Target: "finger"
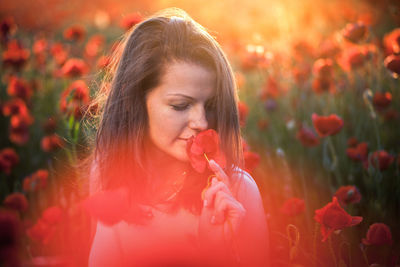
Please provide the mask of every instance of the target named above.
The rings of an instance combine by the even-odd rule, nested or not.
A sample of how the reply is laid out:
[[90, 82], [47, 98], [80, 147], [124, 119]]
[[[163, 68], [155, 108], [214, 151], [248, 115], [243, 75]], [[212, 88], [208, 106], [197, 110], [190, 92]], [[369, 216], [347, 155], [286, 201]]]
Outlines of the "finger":
[[213, 217], [211, 223], [216, 224], [222, 224], [225, 220], [225, 216], [227, 211], [230, 206], [227, 202], [232, 201], [231, 196], [225, 192], [223, 191], [218, 191], [215, 196], [214, 205], [214, 210]]
[[222, 182], [216, 180], [218, 179], [214, 178], [213, 177], [212, 183], [210, 187], [204, 191], [204, 204], [203, 202], [204, 207], [212, 208], [214, 206], [214, 202], [215, 196], [218, 191], [223, 191], [229, 194], [231, 194], [229, 190], [226, 185]]
[[221, 181], [222, 181], [229, 187], [230, 187], [230, 183], [229, 178], [223, 170], [215, 161], [211, 159], [209, 162], [209, 165], [211, 169]]

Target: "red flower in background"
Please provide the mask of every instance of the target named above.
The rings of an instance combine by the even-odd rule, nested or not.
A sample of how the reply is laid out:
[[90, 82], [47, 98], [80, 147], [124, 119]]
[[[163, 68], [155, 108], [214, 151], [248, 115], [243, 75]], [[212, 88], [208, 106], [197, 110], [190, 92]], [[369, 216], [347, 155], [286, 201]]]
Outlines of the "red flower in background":
[[368, 144], [365, 142], [363, 142], [358, 144], [354, 147], [347, 148], [346, 153], [350, 159], [351, 159], [354, 161], [363, 161], [367, 159], [368, 155]]
[[400, 28], [397, 28], [392, 31], [384, 36], [383, 41], [385, 47], [386, 55], [395, 54], [399, 54], [400, 52]]
[[303, 145], [307, 147], [311, 147], [319, 145], [320, 141], [317, 135], [310, 129], [308, 127], [302, 126], [300, 130], [297, 132], [296, 137], [302, 144]]
[[16, 77], [17, 76], [12, 76], [9, 81], [9, 82], [7, 89], [7, 94], [13, 97], [17, 97], [22, 99], [26, 101], [30, 99], [33, 93], [33, 90], [29, 84], [24, 79]]
[[44, 152], [52, 152], [57, 150], [63, 147], [64, 145], [64, 141], [56, 134], [50, 134], [52, 135], [45, 136], [42, 138], [41, 143], [41, 147]]
[[43, 169], [39, 169], [34, 173], [24, 179], [23, 184], [23, 190], [26, 192], [33, 192], [44, 188], [47, 186], [47, 182], [49, 174], [47, 170]]
[[288, 216], [296, 216], [303, 213], [305, 209], [305, 203], [303, 199], [292, 197], [294, 198], [290, 198], [285, 201], [280, 210], [280, 212]]
[[393, 77], [398, 78], [398, 77], [400, 74], [400, 56], [396, 55], [389, 55], [389, 56], [385, 58], [384, 63], [385, 67], [390, 71], [391, 71]]
[[273, 57], [273, 54], [269, 52], [265, 51], [265, 47], [258, 45], [254, 45], [248, 44], [244, 52], [241, 56], [241, 66], [243, 70], [253, 70], [257, 68], [265, 68], [270, 65], [270, 63]]
[[350, 227], [359, 224], [363, 218], [359, 216], [351, 216], [340, 206], [338, 201], [336, 197], [333, 197], [332, 201], [322, 208], [315, 211], [314, 219], [321, 225], [321, 233], [323, 238], [322, 241], [324, 242], [331, 235], [333, 231], [342, 229], [346, 227]]
[[254, 152], [248, 151], [244, 151], [243, 154], [244, 158], [245, 166], [246, 171], [251, 172], [258, 166], [260, 162], [260, 158], [259, 154]]
[[320, 78], [331, 78], [333, 74], [333, 62], [330, 58], [326, 59], [320, 58], [314, 62], [313, 69], [313, 74]]
[[89, 57], [96, 57], [102, 48], [102, 47], [104, 43], [104, 38], [102, 35], [96, 34], [98, 35], [93, 35], [88, 41], [85, 47], [85, 54]]
[[261, 98], [264, 100], [268, 98], [272, 98], [275, 99], [281, 94], [281, 90], [278, 83], [274, 77], [270, 76], [267, 80], [263, 87], [261, 94]]
[[26, 211], [28, 208], [28, 202], [24, 194], [20, 193], [15, 193], [8, 195], [3, 202], [4, 206], [10, 209], [11, 209], [22, 212]]
[[63, 35], [66, 40], [73, 41], [81, 41], [85, 36], [86, 32], [83, 26], [79, 25], [73, 25], [65, 30]]
[[364, 237], [362, 240], [363, 244], [368, 245], [379, 245], [377, 246], [386, 245], [392, 245], [393, 242], [391, 233], [390, 229], [386, 224], [382, 223], [375, 223], [371, 225], [370, 225], [365, 239]]
[[12, 116], [10, 121], [9, 136], [10, 141], [18, 145], [22, 145], [26, 144], [29, 139], [29, 126], [33, 123], [34, 119], [28, 114], [18, 114]]
[[59, 66], [63, 65], [67, 59], [68, 55], [68, 53], [63, 46], [63, 44], [61, 43], [54, 43], [52, 46], [50, 51], [54, 59]]
[[375, 92], [374, 96], [373, 97], [373, 103], [374, 107], [378, 110], [382, 110], [388, 107], [390, 104], [392, 100], [392, 96], [390, 92]]
[[138, 13], [131, 13], [123, 18], [120, 23], [120, 27], [126, 30], [128, 30], [135, 25], [141, 22], [143, 19], [142, 15], [141, 15]]
[[312, 115], [312, 120], [314, 127], [319, 135], [319, 136], [324, 137], [337, 134], [342, 129], [343, 125], [343, 121], [340, 117], [335, 114], [332, 114], [328, 116], [320, 116], [314, 113]]
[[4, 65], [13, 67], [17, 69], [21, 68], [26, 62], [29, 58], [30, 54], [29, 50], [23, 48], [17, 40], [13, 40], [9, 42], [7, 46], [7, 50], [3, 52], [2, 56], [3, 62]]
[[341, 186], [336, 192], [334, 196], [337, 197], [338, 200], [341, 205], [346, 205], [355, 203], [359, 203], [361, 200], [361, 195], [357, 187], [350, 185], [346, 186]]
[[44, 245], [48, 244], [53, 237], [56, 229], [50, 225], [47, 224], [44, 220], [40, 219], [33, 226], [26, 230], [26, 233], [29, 238]]
[[97, 68], [102, 69], [107, 68], [111, 62], [111, 58], [108, 56], [103, 56], [99, 57], [96, 64], [97, 66]]
[[77, 58], [69, 58], [64, 64], [61, 70], [63, 76], [69, 78], [75, 78], [81, 76], [86, 73], [87, 73], [88, 69], [88, 67], [86, 63], [81, 59]]
[[367, 33], [367, 29], [366, 25], [362, 22], [359, 22], [355, 23], [347, 24], [346, 27], [342, 30], [342, 34], [344, 38], [351, 42], [356, 43], [357, 43], [363, 39], [364, 39]]
[[354, 137], [350, 137], [347, 141], [348, 148], [349, 147], [356, 147], [358, 143], [358, 140]]
[[45, 209], [42, 214], [42, 218], [47, 224], [52, 225], [59, 223], [62, 219], [63, 217], [63, 213], [61, 208], [57, 206], [52, 206]]
[[239, 120], [239, 122], [241, 127], [243, 127], [246, 123], [247, 118], [249, 111], [249, 109], [247, 105], [243, 102], [240, 102], [239, 100], [238, 104]]
[[86, 108], [90, 101], [89, 93], [89, 89], [86, 84], [83, 80], [77, 80], [72, 83], [61, 95], [60, 106], [61, 111], [69, 116], [73, 115], [74, 117], [78, 119], [82, 117], [84, 111], [81, 109]]
[[316, 78], [313, 80], [312, 87], [313, 91], [318, 94], [325, 92], [335, 93], [335, 87], [334, 80], [330, 78]]
[[394, 157], [395, 156], [391, 155], [384, 150], [379, 150], [381, 151], [376, 151], [373, 153], [372, 154], [370, 158], [370, 163], [376, 168], [377, 168], [382, 171], [387, 169], [393, 162], [394, 161]]
[[0, 171], [6, 173], [7, 175], [11, 173], [11, 169], [19, 162], [19, 157], [13, 148], [5, 148], [0, 151]]
[[2, 108], [3, 114], [4, 116], [17, 115], [27, 115], [29, 114], [28, 109], [25, 103], [22, 99], [18, 98], [13, 98], [5, 103]]
[[208, 165], [205, 154], [209, 160], [213, 159], [215, 161], [224, 169], [226, 165], [226, 160], [225, 156], [220, 149], [220, 142], [218, 134], [215, 130], [209, 129], [199, 133], [194, 137], [192, 136], [187, 142], [187, 153], [191, 164], [194, 169], [199, 173], [203, 173]]

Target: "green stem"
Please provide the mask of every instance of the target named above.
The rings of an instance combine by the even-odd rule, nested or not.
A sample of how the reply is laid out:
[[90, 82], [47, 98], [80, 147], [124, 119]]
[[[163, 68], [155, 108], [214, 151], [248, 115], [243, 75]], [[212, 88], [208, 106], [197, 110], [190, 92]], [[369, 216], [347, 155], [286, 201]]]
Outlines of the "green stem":
[[330, 136], [326, 138], [328, 138], [328, 144], [332, 159], [331, 170], [335, 172], [336, 180], [340, 185], [343, 185], [343, 181], [340, 173], [338, 167], [338, 161], [336, 151], [334, 147], [333, 142]]

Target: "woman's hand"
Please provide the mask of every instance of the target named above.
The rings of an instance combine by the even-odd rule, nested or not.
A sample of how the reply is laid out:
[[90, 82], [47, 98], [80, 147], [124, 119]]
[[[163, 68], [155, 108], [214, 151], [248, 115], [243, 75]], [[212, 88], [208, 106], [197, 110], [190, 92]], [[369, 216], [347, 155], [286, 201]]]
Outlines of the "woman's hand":
[[209, 163], [211, 169], [215, 172], [216, 177], [212, 178], [210, 186], [204, 191], [203, 207], [200, 218], [199, 227], [199, 237], [201, 243], [211, 249], [212, 247], [221, 249], [228, 242], [234, 242], [235, 236], [246, 213], [246, 211], [240, 202], [235, 199], [230, 189], [229, 178], [219, 165], [211, 159]]

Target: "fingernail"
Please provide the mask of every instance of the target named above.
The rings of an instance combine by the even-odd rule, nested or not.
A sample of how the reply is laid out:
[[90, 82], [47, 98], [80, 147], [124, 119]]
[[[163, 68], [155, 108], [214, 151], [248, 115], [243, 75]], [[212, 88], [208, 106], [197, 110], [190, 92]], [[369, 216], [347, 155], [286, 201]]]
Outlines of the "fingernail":
[[211, 224], [215, 224], [215, 221], [216, 219], [214, 214], [211, 218]]
[[208, 201], [205, 199], [203, 202], [203, 206], [206, 207], [208, 206]]

